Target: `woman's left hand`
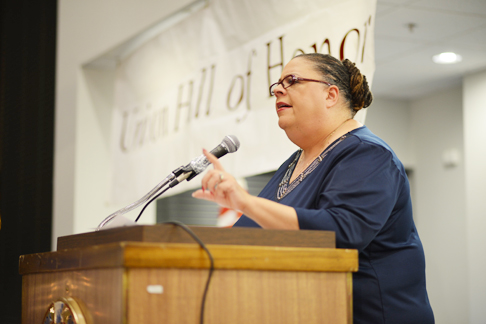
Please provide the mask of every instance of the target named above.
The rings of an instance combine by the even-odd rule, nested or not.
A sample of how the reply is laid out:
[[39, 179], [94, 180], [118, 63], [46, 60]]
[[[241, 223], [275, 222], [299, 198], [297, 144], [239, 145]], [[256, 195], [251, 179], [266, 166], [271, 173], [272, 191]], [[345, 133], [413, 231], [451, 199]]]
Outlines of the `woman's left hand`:
[[193, 192], [192, 196], [196, 198], [215, 202], [222, 206], [239, 211], [244, 212], [245, 207], [252, 196], [243, 188], [241, 187], [233, 176], [225, 171], [220, 162], [213, 154], [204, 149], [203, 153], [209, 161], [213, 164], [214, 168], [206, 173], [201, 182], [202, 189]]

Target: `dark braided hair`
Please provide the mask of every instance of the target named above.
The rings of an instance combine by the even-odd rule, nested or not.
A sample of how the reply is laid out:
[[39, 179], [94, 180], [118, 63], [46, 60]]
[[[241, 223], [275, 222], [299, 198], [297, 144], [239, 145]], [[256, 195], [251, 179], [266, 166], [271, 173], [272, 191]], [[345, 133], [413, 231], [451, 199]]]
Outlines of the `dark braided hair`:
[[354, 116], [354, 114], [361, 109], [369, 107], [373, 99], [373, 97], [365, 76], [361, 74], [360, 70], [350, 60], [346, 59], [341, 62], [333, 56], [327, 54], [313, 53], [308, 54], [302, 54], [295, 57], [301, 57], [314, 63], [317, 70], [321, 73], [325, 80], [337, 86], [341, 92]]

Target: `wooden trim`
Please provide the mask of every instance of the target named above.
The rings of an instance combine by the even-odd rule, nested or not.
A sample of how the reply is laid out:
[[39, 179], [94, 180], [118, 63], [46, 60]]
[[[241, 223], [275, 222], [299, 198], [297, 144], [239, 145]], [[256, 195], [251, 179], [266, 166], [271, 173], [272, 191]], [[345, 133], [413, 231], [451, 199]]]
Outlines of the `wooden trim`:
[[[215, 269], [275, 270], [282, 271], [330, 271], [345, 272], [358, 270], [358, 255], [356, 250], [340, 249], [299, 248], [281, 247], [233, 246], [225, 245], [206, 245], [213, 257]], [[125, 250], [125, 263], [126, 267], [197, 268], [209, 268], [210, 262], [205, 252], [197, 244], [148, 244], [130, 243]]]
[[352, 324], [353, 322], [353, 277], [352, 273], [348, 273], [346, 274], [347, 286], [347, 307], [346, 305], [347, 313], [347, 323]]
[[130, 280], [129, 269], [123, 269], [122, 280], [122, 293], [121, 310], [121, 314], [122, 324], [128, 324], [129, 306], [128, 300], [129, 296], [129, 290]]
[[[203, 249], [196, 244], [122, 242], [92, 247], [26, 255], [20, 256], [19, 267], [20, 274], [71, 270], [76, 269], [108, 268], [119, 267], [151, 267], [174, 268], [209, 268], [209, 260]], [[253, 246], [212, 245], [206, 245], [213, 256], [216, 269], [288, 270], [299, 271], [358, 271], [358, 254], [356, 250], [340, 249], [310, 248]]]
[[19, 263], [19, 273], [22, 275], [32, 273], [79, 269], [105, 268], [116, 267], [123, 267], [123, 243], [117, 243], [100, 246], [94, 246], [89, 248], [75, 249], [52, 252], [30, 254], [20, 256]]

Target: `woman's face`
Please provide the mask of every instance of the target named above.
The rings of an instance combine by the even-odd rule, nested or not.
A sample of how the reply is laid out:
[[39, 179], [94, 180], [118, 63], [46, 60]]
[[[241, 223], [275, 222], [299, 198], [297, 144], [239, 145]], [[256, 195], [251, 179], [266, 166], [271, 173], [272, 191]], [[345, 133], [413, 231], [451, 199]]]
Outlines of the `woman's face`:
[[[292, 85], [285, 89], [279, 84], [274, 91], [276, 99], [276, 110], [279, 118], [278, 122], [279, 126], [287, 132], [297, 132], [302, 134], [311, 133], [321, 129], [326, 119], [326, 97], [328, 93], [329, 86], [323, 83], [304, 81], [297, 81]], [[304, 58], [293, 58], [284, 68], [280, 80], [289, 75], [294, 75], [297, 77], [324, 81], [322, 75], [314, 69], [313, 64]]]

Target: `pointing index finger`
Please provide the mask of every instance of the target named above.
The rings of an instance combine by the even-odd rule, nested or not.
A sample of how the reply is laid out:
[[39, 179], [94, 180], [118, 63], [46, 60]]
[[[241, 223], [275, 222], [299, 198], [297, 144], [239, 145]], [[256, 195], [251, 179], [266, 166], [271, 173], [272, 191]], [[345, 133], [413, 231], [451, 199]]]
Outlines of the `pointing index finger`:
[[216, 170], [224, 171], [224, 169], [219, 161], [219, 159], [211, 153], [205, 149], [203, 149], [203, 154], [205, 155], [209, 162], [211, 162]]

